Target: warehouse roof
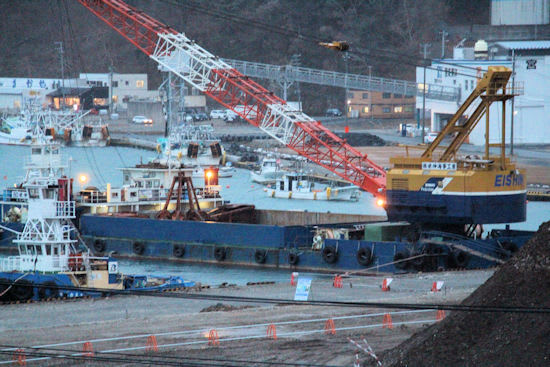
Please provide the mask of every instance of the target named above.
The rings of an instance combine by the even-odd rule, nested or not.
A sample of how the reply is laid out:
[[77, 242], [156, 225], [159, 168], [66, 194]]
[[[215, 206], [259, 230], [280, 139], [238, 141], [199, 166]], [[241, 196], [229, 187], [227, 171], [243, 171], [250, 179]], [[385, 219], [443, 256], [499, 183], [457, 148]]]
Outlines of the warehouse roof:
[[495, 43], [507, 49], [520, 50], [529, 50], [546, 49], [550, 49], [550, 40], [539, 40], [535, 41], [507, 41], [497, 42]]

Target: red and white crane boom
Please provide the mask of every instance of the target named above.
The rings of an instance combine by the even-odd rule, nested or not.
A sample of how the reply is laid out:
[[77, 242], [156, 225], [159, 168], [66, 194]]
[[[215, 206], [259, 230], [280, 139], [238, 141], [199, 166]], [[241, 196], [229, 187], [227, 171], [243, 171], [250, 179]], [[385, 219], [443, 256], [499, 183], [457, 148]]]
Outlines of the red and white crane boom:
[[188, 83], [239, 115], [244, 119], [281, 143], [303, 156], [376, 196], [380, 197], [385, 194], [386, 176], [384, 169], [368, 159], [367, 155], [363, 154], [318, 122], [300, 111], [296, 111], [283, 100], [198, 45], [183, 34], [119, 0], [77, 0], [83, 5], [159, 64], [163, 70], [174, 73]]

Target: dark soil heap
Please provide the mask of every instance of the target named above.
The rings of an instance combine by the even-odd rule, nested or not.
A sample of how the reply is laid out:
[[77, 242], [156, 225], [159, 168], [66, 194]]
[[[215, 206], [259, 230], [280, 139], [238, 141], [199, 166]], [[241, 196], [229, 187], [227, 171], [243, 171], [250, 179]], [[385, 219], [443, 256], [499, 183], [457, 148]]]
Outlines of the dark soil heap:
[[345, 139], [348, 144], [352, 146], [382, 146], [386, 145], [385, 140], [375, 135], [367, 133], [336, 133], [340, 138]]
[[[402, 344], [384, 355], [384, 366], [405, 366], [409, 367], [424, 366], [466, 367], [471, 366], [514, 366], [550, 366], [550, 314], [489, 313], [473, 312], [453, 312], [446, 319], [418, 333]], [[461, 304], [468, 305], [550, 307], [550, 221], [541, 225], [536, 235], [509, 261], [500, 268], [497, 272]]]

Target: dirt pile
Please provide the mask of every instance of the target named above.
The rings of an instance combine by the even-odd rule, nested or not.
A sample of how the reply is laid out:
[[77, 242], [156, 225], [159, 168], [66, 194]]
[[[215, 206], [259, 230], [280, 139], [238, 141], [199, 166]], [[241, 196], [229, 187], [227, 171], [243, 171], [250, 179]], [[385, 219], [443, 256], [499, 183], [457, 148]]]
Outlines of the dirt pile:
[[[383, 355], [384, 366], [400, 367], [433, 366], [457, 367], [478, 366], [550, 366], [550, 314], [489, 313], [473, 312], [453, 312], [446, 319], [416, 334], [404, 343]], [[461, 303], [465, 305], [550, 307], [550, 221], [540, 225], [538, 233], [509, 261], [505, 264], [484, 284]]]
[[379, 137], [368, 133], [336, 133], [340, 138], [345, 139], [348, 144], [352, 146], [386, 146], [386, 141]]
[[232, 311], [245, 309], [254, 307], [245, 305], [243, 306], [238, 306], [226, 305], [222, 303], [217, 303], [217, 304], [207, 307], [201, 310], [200, 312], [209, 312], [228, 311]]

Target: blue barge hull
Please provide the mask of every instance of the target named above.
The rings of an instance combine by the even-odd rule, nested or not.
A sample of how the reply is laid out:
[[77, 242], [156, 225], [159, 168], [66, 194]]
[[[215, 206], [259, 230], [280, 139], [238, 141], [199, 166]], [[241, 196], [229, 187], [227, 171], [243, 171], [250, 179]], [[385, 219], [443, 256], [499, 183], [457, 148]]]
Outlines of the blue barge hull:
[[84, 215], [80, 220], [80, 233], [91, 248], [98, 252], [107, 253], [113, 251], [120, 255], [205, 263], [214, 263], [230, 265], [265, 267], [286, 269], [331, 272], [339, 272], [369, 269], [373, 272], [400, 272], [414, 270], [429, 270], [423, 268], [427, 264], [398, 262], [394, 263], [398, 259], [412, 256], [420, 249], [433, 258], [430, 262], [431, 270], [439, 270], [447, 268], [484, 268], [499, 264], [490, 259], [501, 256], [498, 252], [505, 241], [513, 242], [516, 247], [520, 247], [532, 236], [532, 232], [507, 231], [496, 239], [479, 240], [475, 241], [464, 239], [460, 244], [489, 256], [479, 257], [459, 253], [459, 263], [455, 264], [450, 261], [456, 254], [448, 246], [424, 245], [422, 249], [398, 238], [394, 241], [343, 240], [326, 239], [322, 249], [312, 249], [314, 226], [279, 226], [275, 225], [205, 222], [181, 221]]

